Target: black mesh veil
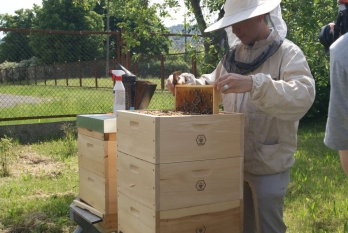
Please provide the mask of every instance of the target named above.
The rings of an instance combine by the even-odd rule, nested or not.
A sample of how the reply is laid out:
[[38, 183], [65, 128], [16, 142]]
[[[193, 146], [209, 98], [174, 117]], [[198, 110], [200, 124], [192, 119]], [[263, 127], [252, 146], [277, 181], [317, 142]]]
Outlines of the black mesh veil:
[[251, 62], [250, 63], [246, 63], [240, 62], [235, 59], [235, 55], [236, 51], [241, 44], [237, 44], [233, 47], [226, 53], [222, 59], [222, 63], [224, 67], [228, 72], [229, 73], [235, 73], [244, 75], [252, 72], [258, 68], [260, 66], [270, 57], [276, 52], [281, 45], [283, 41], [281, 40], [273, 40], [262, 53], [262, 54], [255, 59]]

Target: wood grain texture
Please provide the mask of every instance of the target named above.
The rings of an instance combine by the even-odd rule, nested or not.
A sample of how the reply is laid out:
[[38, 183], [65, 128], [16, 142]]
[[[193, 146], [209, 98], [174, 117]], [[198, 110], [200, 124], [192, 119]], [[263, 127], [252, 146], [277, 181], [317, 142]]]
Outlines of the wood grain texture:
[[164, 116], [155, 116], [129, 111], [119, 111], [118, 123], [117, 150], [122, 152], [155, 164], [188, 161], [223, 158], [240, 157], [244, 155], [244, 115], [235, 113], [229, 114], [225, 113], [213, 115]]
[[106, 141], [115, 141], [117, 136], [116, 133], [104, 133], [80, 127], [78, 127], [78, 133], [81, 134], [91, 137], [101, 140]]
[[104, 216], [104, 214], [100, 212], [91, 206], [78, 200], [73, 200], [73, 203], [77, 206], [83, 209], [87, 210], [93, 214], [101, 218], [105, 217]]
[[118, 215], [117, 213], [115, 214], [109, 214], [104, 216], [103, 221], [95, 224], [93, 225], [102, 233], [117, 233], [118, 227]]
[[128, 196], [136, 200], [145, 206], [156, 211], [163, 210], [168, 210], [208, 204], [243, 199], [243, 179], [242, 175], [243, 167], [243, 157], [199, 161], [163, 164], [156, 165], [123, 153], [119, 151], [118, 158], [118, 190]]
[[80, 166], [98, 175], [99, 176], [107, 178], [116, 177], [116, 141], [104, 141], [93, 138], [79, 133], [78, 136], [78, 162]]
[[241, 200], [232, 201], [192, 207], [165, 211], [155, 211], [144, 206], [135, 200], [120, 192], [119, 192], [118, 196], [120, 204], [119, 207], [119, 230], [123, 232], [142, 233], [144, 232], [149, 233], [194, 233], [198, 232], [229, 233], [238, 233], [242, 232], [242, 221], [241, 217], [242, 207]]
[[104, 214], [112, 214], [117, 213], [117, 183], [116, 177], [112, 178], [105, 178], [97, 175], [79, 166], [79, 195], [80, 199], [87, 203], [94, 208]]

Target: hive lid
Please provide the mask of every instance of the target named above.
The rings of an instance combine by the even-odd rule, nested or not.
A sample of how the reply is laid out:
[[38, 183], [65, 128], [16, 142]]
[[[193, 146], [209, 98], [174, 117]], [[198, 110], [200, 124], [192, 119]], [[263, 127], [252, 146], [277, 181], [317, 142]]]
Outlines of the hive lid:
[[80, 127], [99, 132], [106, 133], [115, 133], [116, 131], [116, 119], [113, 115], [105, 114], [89, 114], [87, 115], [77, 115], [77, 126]]

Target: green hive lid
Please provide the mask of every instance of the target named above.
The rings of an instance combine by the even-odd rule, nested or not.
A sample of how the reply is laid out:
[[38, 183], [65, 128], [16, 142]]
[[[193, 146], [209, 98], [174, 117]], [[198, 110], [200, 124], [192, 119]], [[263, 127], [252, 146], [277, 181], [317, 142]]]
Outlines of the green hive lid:
[[106, 133], [115, 133], [116, 131], [116, 119], [113, 115], [105, 114], [90, 114], [88, 115], [77, 115], [77, 126], [80, 127], [99, 132]]

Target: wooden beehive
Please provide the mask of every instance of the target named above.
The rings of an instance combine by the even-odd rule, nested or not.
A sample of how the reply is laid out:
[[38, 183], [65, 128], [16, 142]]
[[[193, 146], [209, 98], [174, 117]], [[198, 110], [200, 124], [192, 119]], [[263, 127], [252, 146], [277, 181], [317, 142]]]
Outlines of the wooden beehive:
[[243, 114], [225, 113], [210, 115], [202, 115], [162, 116], [145, 114], [140, 111], [118, 111], [118, 122], [117, 127], [118, 133], [117, 146], [118, 150], [124, 153], [155, 164], [188, 161], [211, 159], [238, 157], [243, 156], [244, 150], [244, 118]]
[[149, 111], [118, 111], [117, 128], [118, 135], [117, 144], [117, 175], [119, 206], [118, 210], [119, 222], [119, 230], [123, 232], [141, 233], [143, 232], [156, 233], [181, 232], [205, 232], [209, 228], [208, 232], [241, 232], [242, 213], [241, 206], [243, 191], [244, 114], [227, 113], [196, 115], [177, 115], [173, 113], [164, 115]]
[[243, 175], [241, 172], [243, 168], [243, 157], [201, 160], [188, 162], [155, 164], [118, 152], [118, 191], [136, 200], [141, 204], [156, 211], [169, 210], [209, 204], [243, 199]]
[[118, 192], [119, 206], [119, 229], [124, 233], [178, 233], [206, 233], [210, 232], [215, 233], [237, 233], [242, 232], [242, 218], [243, 213], [241, 200], [217, 203], [212, 204], [165, 211], [155, 211], [152, 209], [146, 207], [135, 200], [120, 192]]
[[74, 203], [80, 207], [88, 210], [104, 219], [98, 226], [103, 228], [103, 231], [108, 232], [117, 230], [117, 201], [116, 154], [116, 120], [112, 115], [102, 114], [94, 115], [81, 115], [77, 116], [78, 135], [78, 153], [79, 175], [79, 197], [81, 201]]

